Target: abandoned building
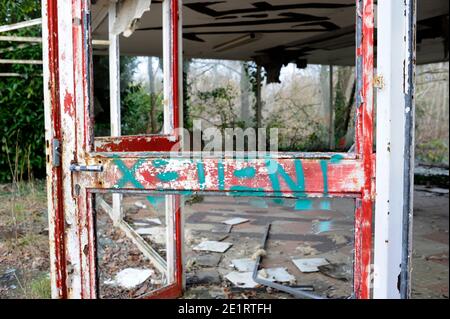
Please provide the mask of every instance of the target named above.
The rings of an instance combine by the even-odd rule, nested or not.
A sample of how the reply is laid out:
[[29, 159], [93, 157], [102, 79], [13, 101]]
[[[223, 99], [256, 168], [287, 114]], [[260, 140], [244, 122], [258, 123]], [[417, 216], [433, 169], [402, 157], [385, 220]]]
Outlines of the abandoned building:
[[[266, 0], [217, 1], [179, 0], [42, 0], [42, 18], [26, 25], [42, 23], [43, 67], [45, 103], [48, 199], [52, 294], [53, 298], [155, 298], [204, 297], [195, 287], [208, 286], [208, 297], [247, 293], [256, 298], [273, 298], [274, 291], [284, 298], [409, 298], [411, 292], [412, 216], [414, 154], [415, 66], [419, 64], [448, 61], [448, 0]], [[354, 67], [354, 129], [346, 150], [338, 149], [330, 136], [330, 152], [303, 152], [287, 149], [265, 152], [262, 157], [256, 152], [238, 158], [225, 152], [211, 154], [195, 143], [195, 127], [185, 130], [185, 76], [187, 61], [193, 59], [251, 61], [255, 67], [255, 95], [254, 122], [243, 127], [264, 128], [263, 117], [269, 106], [263, 100], [261, 85], [279, 82], [283, 66], [292, 65], [301, 70], [311, 65], [327, 66], [331, 75], [328, 118], [333, 123], [333, 67]], [[121, 56], [158, 57], [163, 85], [161, 129], [133, 134], [122, 134]], [[101, 92], [94, 80], [96, 72], [93, 61], [106, 57], [109, 78]], [[258, 146], [270, 144], [259, 130], [256, 135]], [[106, 109], [101, 118], [96, 111], [100, 104]], [[107, 127], [97, 130], [98, 123]]]

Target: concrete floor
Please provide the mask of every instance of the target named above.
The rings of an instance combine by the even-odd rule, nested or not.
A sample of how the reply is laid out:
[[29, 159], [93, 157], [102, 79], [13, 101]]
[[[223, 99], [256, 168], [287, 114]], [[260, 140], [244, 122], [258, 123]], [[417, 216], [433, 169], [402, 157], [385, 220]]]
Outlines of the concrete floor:
[[[283, 267], [296, 279], [289, 285], [310, 285], [318, 296], [333, 298], [346, 298], [352, 294], [353, 225], [354, 201], [350, 199], [334, 199], [324, 208], [319, 200], [313, 201], [311, 210], [303, 211], [295, 210], [295, 200], [285, 200], [281, 202], [259, 199], [206, 196], [198, 201], [188, 203], [184, 211], [186, 240], [187, 288], [184, 298], [292, 298], [288, 295], [264, 288], [252, 289], [242, 289], [231, 283], [226, 276], [235, 270], [232, 264], [232, 259], [251, 258], [260, 245], [264, 230], [269, 222], [272, 226], [262, 267], [267, 268]], [[413, 281], [412, 298], [448, 298], [448, 260], [449, 198], [445, 190], [435, 190], [417, 186], [415, 192], [414, 225]], [[148, 218], [159, 218], [164, 228], [164, 200], [156, 208], [149, 205], [146, 198], [141, 196], [131, 196], [123, 200], [128, 222], [132, 225]], [[296, 258], [324, 258], [332, 265], [332, 270], [309, 273], [302, 273], [291, 261]], [[233, 245], [225, 253], [202, 252], [194, 251], [194, 247], [205, 240], [226, 242]], [[248, 222], [230, 227], [224, 224], [225, 220], [236, 217], [248, 219]], [[152, 243], [152, 238], [146, 237], [147, 242]]]
[[448, 259], [449, 251], [449, 199], [448, 194], [440, 194], [435, 192], [431, 192], [427, 189], [422, 187], [416, 187], [414, 197], [413, 252], [412, 293], [412, 297], [421, 299], [438, 298], [448, 298], [449, 286], [449, 263]]

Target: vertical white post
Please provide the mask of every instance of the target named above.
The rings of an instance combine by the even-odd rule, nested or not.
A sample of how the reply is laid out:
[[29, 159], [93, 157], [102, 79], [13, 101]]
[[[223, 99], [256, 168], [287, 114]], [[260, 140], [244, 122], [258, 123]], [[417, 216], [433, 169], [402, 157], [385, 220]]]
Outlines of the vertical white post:
[[163, 38], [163, 84], [164, 88], [163, 92], [164, 100], [164, 117], [163, 130], [164, 134], [171, 134], [173, 129], [172, 113], [171, 108], [172, 99], [171, 64], [172, 41], [171, 40], [171, 0], [164, 0], [162, 8], [163, 9], [162, 16], [162, 20], [163, 28], [162, 26]]
[[[171, 2], [175, 0], [164, 0], [163, 3], [162, 22], [163, 26], [162, 30], [163, 34], [163, 67], [164, 105], [164, 119], [163, 132], [167, 135], [173, 133], [173, 113], [172, 66], [172, 33]], [[175, 278], [175, 247], [174, 243], [175, 235], [175, 226], [174, 221], [175, 203], [174, 196], [166, 195], [165, 200], [166, 238], [167, 247], [166, 251], [167, 265], [167, 271], [166, 275], [169, 283], [173, 282]]]
[[[109, 72], [110, 94], [110, 118], [111, 136], [116, 137], [121, 136], [121, 111], [120, 107], [121, 103], [120, 98], [120, 56], [119, 35], [112, 34], [113, 27], [116, 20], [117, 10], [117, 4], [115, 1], [111, 1], [109, 7], [109, 14], [108, 18], [109, 24]], [[122, 194], [112, 194], [112, 209], [113, 221], [116, 222], [122, 218], [122, 207], [121, 203], [122, 199]]]
[[52, 160], [46, 165], [47, 179], [47, 195], [49, 228], [50, 262], [51, 295], [53, 299], [60, 298], [63, 294], [61, 290], [57, 285], [58, 275], [56, 249], [55, 237], [56, 219], [56, 214], [57, 210], [54, 197], [55, 193], [53, 192], [52, 181], [54, 174], [52, 165], [55, 161], [53, 152], [50, 146], [55, 138], [52, 119], [52, 105], [58, 103], [53, 100], [50, 87], [51, 76], [50, 65], [50, 50], [49, 40], [50, 42], [48, 7], [49, 5], [48, 0], [42, 0], [42, 39], [43, 61], [43, 71], [44, 103], [45, 125], [45, 138], [48, 142], [48, 146], [46, 150], [46, 154]]
[[414, 141], [414, 97], [415, 13], [415, 0], [394, 1], [388, 0], [378, 0], [378, 47], [377, 52], [378, 58], [377, 67], [378, 79], [377, 108], [376, 199], [375, 226], [374, 267], [374, 298], [409, 298], [412, 212]]

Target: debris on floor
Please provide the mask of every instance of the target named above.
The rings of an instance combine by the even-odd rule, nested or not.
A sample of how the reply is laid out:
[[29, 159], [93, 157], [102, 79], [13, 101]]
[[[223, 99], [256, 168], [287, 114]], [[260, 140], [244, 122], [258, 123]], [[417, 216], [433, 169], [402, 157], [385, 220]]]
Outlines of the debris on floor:
[[[258, 273], [258, 277], [272, 282], [284, 283], [288, 283], [292, 284], [296, 281], [294, 276], [289, 273], [286, 268], [279, 267], [277, 268], [273, 268], [261, 269]], [[242, 272], [237, 271], [233, 271], [224, 277], [231, 282], [236, 286], [242, 288], [255, 288], [260, 285], [252, 279], [253, 273], [252, 271]]]
[[144, 236], [149, 236], [153, 242], [157, 243], [158, 244], [166, 244], [166, 228], [164, 227], [149, 227], [145, 228], [138, 228], [136, 231], [139, 235]]
[[255, 260], [260, 256], [264, 257], [265, 255], [266, 257], [267, 253], [264, 249], [260, 248], [257, 248], [255, 252], [252, 256], [252, 259]]
[[162, 225], [162, 223], [160, 219], [158, 218], [146, 218], [145, 220], [151, 223], [158, 225]]
[[250, 221], [248, 220], [250, 219], [240, 218], [233, 218], [231, 219], [226, 220], [222, 223], [229, 225], [233, 225], [231, 226], [242, 224]]
[[193, 248], [193, 250], [198, 251], [208, 251], [222, 253], [226, 252], [232, 245], [232, 244], [227, 242], [209, 241], [203, 241], [198, 245]]
[[276, 267], [278, 268], [271, 268], [263, 269], [258, 272], [259, 276], [265, 279], [273, 282], [294, 284], [296, 281], [295, 277], [288, 272], [286, 268], [280, 267]]
[[242, 288], [254, 288], [258, 286], [259, 286], [252, 278], [252, 272], [241, 272], [233, 271], [225, 276], [226, 279], [233, 283], [233, 285]]
[[293, 262], [300, 271], [304, 273], [319, 272], [319, 268], [318, 267], [327, 265], [330, 263], [324, 258], [308, 258], [304, 259], [294, 259], [292, 260]]
[[217, 267], [221, 260], [222, 256], [221, 254], [215, 253], [207, 253], [209, 254], [201, 255], [197, 255], [194, 259], [194, 264], [195, 266], [204, 267]]
[[312, 255], [314, 255], [318, 254], [318, 251], [314, 248], [308, 245], [301, 245], [303, 246], [298, 246], [296, 249], [299, 253], [305, 256]]
[[336, 245], [340, 245], [347, 244], [348, 242], [347, 238], [343, 235], [337, 234], [333, 234], [328, 236]]
[[211, 230], [212, 233], [230, 233], [233, 227], [233, 225], [221, 224], [217, 224], [219, 225], [215, 225]]
[[128, 268], [123, 270], [116, 274], [115, 278], [103, 282], [108, 285], [114, 285], [119, 286], [126, 289], [132, 289], [140, 285], [145, 282], [148, 278], [154, 274], [154, 271], [150, 269], [144, 269]]
[[245, 258], [241, 259], [233, 259], [231, 262], [231, 266], [233, 267], [237, 270], [241, 272], [248, 272], [253, 271], [254, 267], [255, 267], [256, 261], [253, 259], [248, 258]]
[[222, 281], [219, 272], [214, 268], [209, 268], [211, 269], [207, 269], [195, 270], [194, 272], [187, 274], [186, 280], [186, 284], [189, 285], [203, 285], [207, 284], [208, 285], [221, 284]]
[[352, 271], [351, 267], [347, 264], [343, 263], [338, 263], [336, 264], [331, 264], [320, 266], [318, 268], [320, 272], [321, 273], [329, 277], [340, 280], [345, 281], [351, 281], [352, 279]]
[[135, 204], [135, 206], [142, 209], [146, 209], [147, 207], [145, 204], [140, 201], [136, 201]]

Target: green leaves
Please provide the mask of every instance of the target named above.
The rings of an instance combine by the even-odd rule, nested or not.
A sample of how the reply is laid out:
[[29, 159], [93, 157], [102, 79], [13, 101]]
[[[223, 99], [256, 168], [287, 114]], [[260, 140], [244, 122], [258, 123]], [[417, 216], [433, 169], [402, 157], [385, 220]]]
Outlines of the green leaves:
[[[45, 177], [44, 118], [42, 68], [38, 65], [0, 65], [0, 73], [20, 73], [22, 77], [0, 77], [0, 182], [10, 181], [14, 178], [28, 178], [32, 171], [34, 176]], [[0, 5], [0, 24], [10, 24], [40, 17], [41, 13], [40, 1], [32, 0], [1, 0]], [[26, 45], [10, 42], [0, 42], [0, 49], [12, 47], [16, 49], [6, 51], [0, 55], [3, 59], [42, 59], [42, 46], [34, 44]], [[7, 34], [21, 36], [41, 36], [41, 26], [36, 26], [1, 34]]]

